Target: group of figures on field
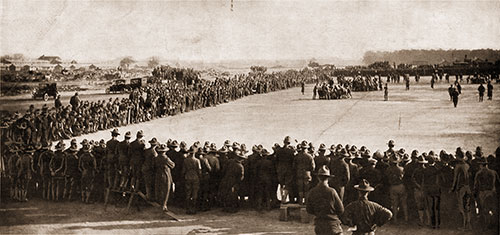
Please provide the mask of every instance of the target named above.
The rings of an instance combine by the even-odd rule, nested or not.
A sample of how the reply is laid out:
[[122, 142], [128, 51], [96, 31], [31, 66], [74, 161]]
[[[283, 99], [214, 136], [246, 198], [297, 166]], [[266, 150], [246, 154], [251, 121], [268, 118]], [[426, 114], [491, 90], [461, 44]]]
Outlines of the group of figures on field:
[[203, 144], [196, 142], [189, 146], [184, 141], [169, 140], [164, 144], [153, 138], [146, 143], [143, 132], [139, 130], [133, 142], [131, 132], [125, 132], [123, 140], [118, 140], [120, 133], [114, 128], [110, 140], [91, 141], [83, 140], [79, 149], [75, 139], [67, 149], [63, 141], [57, 143], [53, 152], [50, 142], [46, 142], [38, 149], [20, 142], [9, 142], [7, 151], [2, 155], [3, 173], [9, 180], [10, 195], [15, 200], [26, 201], [28, 197], [41, 194], [42, 198], [56, 200], [71, 200], [79, 192], [82, 201], [89, 203], [104, 200], [104, 189], [144, 193], [147, 200], [161, 203], [166, 212], [170, 204], [184, 209], [190, 214], [219, 207], [228, 212], [235, 212], [246, 205], [258, 210], [275, 208], [284, 203], [307, 204], [310, 212], [316, 215], [316, 224], [340, 225], [343, 217], [346, 221], [359, 221], [359, 212], [339, 213], [337, 217], [325, 216], [313, 209], [315, 201], [309, 201], [310, 189], [315, 185], [321, 185], [325, 178], [319, 176], [328, 170], [327, 186], [332, 188], [339, 199], [338, 205], [348, 205], [357, 201], [360, 184], [374, 190], [366, 198], [380, 206], [390, 208], [393, 220], [397, 222], [401, 219], [408, 221], [415, 213], [419, 225], [439, 228], [441, 223], [441, 202], [449, 199], [452, 192], [456, 193], [457, 203], [456, 208], [463, 217], [463, 227], [468, 230], [477, 210], [485, 228], [492, 225], [498, 213], [496, 188], [499, 182], [498, 175], [500, 146], [494, 155], [484, 156], [481, 147], [477, 147], [474, 153], [457, 148], [454, 154], [441, 150], [438, 155], [432, 151], [420, 153], [417, 149], [408, 154], [404, 148], [396, 149], [393, 140], [389, 141], [386, 152], [377, 151], [372, 154], [364, 145], [359, 149], [354, 145], [332, 145], [328, 147], [321, 143], [316, 151], [314, 144], [306, 141], [298, 142], [287, 136], [281, 145], [275, 143], [271, 152], [261, 145], [254, 145], [249, 152], [245, 145], [227, 140], [221, 148], [207, 141]]

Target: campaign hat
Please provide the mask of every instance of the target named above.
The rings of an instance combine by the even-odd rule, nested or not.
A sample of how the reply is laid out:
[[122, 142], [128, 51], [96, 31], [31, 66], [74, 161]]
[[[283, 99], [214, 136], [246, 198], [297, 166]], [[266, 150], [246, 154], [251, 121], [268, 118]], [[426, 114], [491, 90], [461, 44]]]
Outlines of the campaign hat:
[[354, 186], [354, 188], [360, 191], [371, 192], [369, 191], [373, 191], [375, 190], [372, 186], [371, 187], [369, 183], [366, 179], [362, 179], [360, 183], [359, 184]]

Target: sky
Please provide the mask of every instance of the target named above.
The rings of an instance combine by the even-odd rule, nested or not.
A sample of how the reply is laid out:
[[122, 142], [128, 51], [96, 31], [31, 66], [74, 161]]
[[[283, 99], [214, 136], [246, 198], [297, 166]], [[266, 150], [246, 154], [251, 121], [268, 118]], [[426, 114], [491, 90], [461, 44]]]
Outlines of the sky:
[[94, 1], [46, 1], [0, 0], [0, 54], [21, 53], [29, 57], [37, 57], [41, 55], [57, 55], [64, 59], [75, 59], [79, 61], [104, 61], [126, 56], [143, 59], [153, 56], [175, 60], [192, 60], [210, 62], [225, 60], [259, 59], [270, 60], [324, 58], [361, 59], [365, 51], [389, 51], [403, 49], [476, 49], [485, 48], [500, 49], [500, 1], [376, 1], [315, 1], [311, 0], [295, 1], [249, 1], [235, 0], [232, 12], [230, 0], [183, 1], [134, 1], [130, 0]]

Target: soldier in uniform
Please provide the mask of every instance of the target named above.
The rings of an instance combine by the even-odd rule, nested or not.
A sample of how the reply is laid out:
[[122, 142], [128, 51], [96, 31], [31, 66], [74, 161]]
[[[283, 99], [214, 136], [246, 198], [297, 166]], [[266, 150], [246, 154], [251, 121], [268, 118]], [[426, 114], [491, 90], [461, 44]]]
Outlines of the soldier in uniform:
[[314, 215], [315, 233], [318, 234], [335, 234], [339, 235], [343, 234], [340, 218], [339, 218], [344, 212], [344, 207], [342, 201], [337, 193], [335, 189], [331, 188], [328, 183], [331, 173], [327, 166], [324, 165], [318, 170], [317, 175], [319, 182], [317, 185], [308, 192], [306, 203], [306, 209], [308, 213]]
[[131, 134], [128, 130], [125, 135], [124, 140], [118, 143], [117, 148], [118, 157], [119, 165], [119, 171], [118, 171], [120, 179], [119, 190], [122, 191], [126, 189], [128, 183], [130, 164], [129, 166], [130, 161], [128, 153], [129, 149]]
[[432, 228], [436, 229], [440, 227], [440, 213], [441, 193], [440, 186], [444, 179], [442, 172], [437, 168], [436, 163], [438, 159], [433, 153], [428, 156], [428, 163], [423, 172], [424, 176], [422, 186], [423, 191], [426, 202], [426, 208], [427, 220], [430, 221]]
[[75, 188], [75, 183], [77, 180], [79, 176], [80, 172], [78, 165], [79, 165], [79, 157], [77, 154], [78, 150], [76, 146], [77, 145], [73, 145], [66, 151], [65, 162], [64, 160], [65, 165], [64, 170], [65, 180], [65, 184], [64, 188], [63, 197], [64, 198], [70, 201], [71, 201], [72, 195], [73, 195], [73, 191]]
[[497, 213], [496, 208], [498, 204], [498, 198], [496, 192], [496, 185], [500, 180], [499, 176], [496, 171], [489, 169], [487, 159], [483, 159], [479, 162], [480, 168], [474, 178], [474, 187], [478, 194], [480, 214], [486, 226], [485, 229], [492, 225], [491, 219], [495, 218], [494, 214]]
[[39, 159], [38, 164], [40, 170], [40, 174], [42, 182], [42, 196], [45, 200], [50, 198], [51, 180], [50, 170], [49, 165], [50, 161], [54, 155], [53, 151], [49, 148], [51, 147], [51, 142], [44, 142], [43, 146], [42, 147], [43, 151], [40, 155]]
[[85, 139], [82, 143], [82, 154], [80, 155], [78, 167], [82, 174], [81, 181], [81, 188], [82, 202], [89, 203], [89, 199], [94, 186], [94, 181], [97, 169], [97, 163], [95, 158], [91, 150], [90, 145]]
[[405, 221], [408, 222], [407, 196], [406, 188], [403, 183], [404, 171], [403, 167], [399, 166], [400, 159], [394, 155], [390, 157], [390, 166], [386, 169], [385, 174], [389, 184], [389, 195], [391, 202], [391, 209], [394, 216], [393, 217], [394, 222], [397, 222], [397, 216], [400, 207], [403, 211]]
[[260, 189], [256, 188], [259, 186], [255, 183], [257, 181], [256, 168], [257, 163], [261, 158], [258, 148], [255, 144], [252, 148], [252, 154], [249, 155], [247, 161], [245, 161], [244, 165], [245, 169], [247, 169], [245, 172], [245, 177], [244, 184], [248, 191], [249, 197], [249, 202], [252, 207], [256, 207], [256, 199], [257, 191]]
[[149, 142], [150, 144], [150, 148], [146, 149], [144, 153], [144, 162], [142, 166], [142, 173], [144, 181], [146, 192], [146, 198], [150, 201], [153, 197], [153, 192], [152, 188], [154, 180], [154, 164], [153, 164], [158, 154], [156, 151], [156, 149], [159, 144], [159, 143], [156, 138], [152, 138]]
[[336, 158], [331, 160], [328, 166], [332, 174], [332, 176], [329, 181], [330, 186], [334, 188], [338, 193], [341, 200], [343, 201], [344, 196], [345, 186], [349, 183], [350, 179], [350, 175], [349, 168], [348, 164], [345, 162], [344, 158], [349, 156], [346, 149], [342, 148], [342, 150], [338, 153]]
[[217, 195], [220, 182], [221, 178], [221, 169], [219, 160], [217, 154], [217, 149], [215, 143], [210, 144], [210, 149], [206, 157], [211, 169], [208, 189], [209, 189], [208, 208], [209, 209], [215, 205], [216, 205], [218, 199]]
[[[320, 168], [324, 165], [326, 165], [328, 166], [330, 159], [331, 158], [327, 155], [325, 155], [326, 151], [326, 145], [322, 143], [320, 146], [319, 146], [317, 155], [314, 157], [315, 167], [314, 173], [317, 173]], [[313, 176], [312, 185], [316, 185], [319, 181], [317, 179], [316, 174], [313, 174]]]
[[293, 148], [290, 144], [292, 139], [287, 135], [284, 140], [284, 146], [278, 149], [276, 154], [277, 168], [278, 179], [280, 186], [281, 203], [286, 203], [286, 200], [292, 187], [293, 181], [293, 162], [295, 150]]
[[195, 156], [199, 159], [201, 166], [201, 172], [199, 192], [199, 198], [197, 206], [201, 211], [205, 211], [209, 210], [209, 202], [210, 184], [209, 186], [211, 172], [212, 170], [211, 165], [210, 165], [206, 156], [210, 150], [209, 144], [210, 143], [206, 142], [203, 148], [199, 148], [198, 151]]
[[156, 200], [164, 206], [162, 208], [164, 212], [168, 212], [168, 208], [167, 205], [170, 194], [170, 190], [172, 185], [172, 179], [171, 170], [175, 168], [175, 163], [166, 155], [167, 147], [164, 143], [155, 148], [158, 155], [154, 160], [155, 177], [154, 181], [155, 185], [154, 187]]
[[64, 169], [66, 154], [64, 151], [65, 144], [61, 139], [55, 147], [55, 152], [53, 157], [50, 161], [49, 166], [52, 178], [52, 199], [58, 201], [59, 199], [62, 184], [64, 184], [64, 181], [63, 181], [65, 177], [64, 173]]
[[483, 102], [484, 96], [485, 88], [482, 83], [481, 83], [479, 87], [478, 86], [479, 98], [479, 102]]
[[18, 172], [17, 171], [19, 190], [19, 201], [28, 201], [27, 196], [28, 198], [28, 187], [34, 171], [33, 156], [34, 151], [35, 153], [35, 149], [30, 145], [25, 149], [23, 154], [18, 158], [16, 164]]
[[302, 141], [300, 148], [301, 147], [300, 151], [294, 159], [294, 163], [296, 176], [296, 181], [298, 192], [298, 200], [299, 204], [303, 205], [305, 204], [306, 194], [309, 191], [310, 183], [312, 180], [312, 173], [315, 168], [315, 164], [312, 156], [307, 152], [308, 146], [306, 141]]
[[417, 208], [418, 212], [419, 224], [421, 226], [425, 226], [423, 225], [427, 224], [425, 220], [424, 213], [426, 209], [426, 203], [423, 185], [425, 178], [426, 177], [424, 172], [426, 167], [425, 164], [428, 163], [428, 162], [423, 155], [420, 155], [417, 160], [418, 164], [418, 167], [417, 167], [412, 175], [412, 179], [414, 187], [414, 195]]
[[184, 160], [182, 174], [184, 177], [185, 181], [187, 214], [196, 214], [196, 208], [198, 196], [199, 186], [200, 188], [201, 169], [202, 171], [200, 160], [194, 157], [196, 152], [197, 152], [197, 148], [193, 144], [189, 150], [187, 156]]
[[392, 215], [391, 211], [376, 203], [369, 200], [368, 197], [369, 192], [376, 190], [369, 184], [368, 180], [362, 179], [359, 184], [354, 186], [359, 192], [359, 196], [358, 200], [353, 202], [346, 206], [342, 219], [343, 223], [351, 227], [355, 226], [356, 230], [351, 234], [356, 235], [374, 235], [377, 228], [382, 226], [386, 223], [391, 219]]
[[453, 181], [452, 185], [451, 192], [456, 192], [458, 200], [458, 207], [461, 214], [462, 215], [463, 229], [471, 229], [471, 204], [472, 194], [470, 186], [470, 167], [467, 162], [467, 158], [462, 152], [461, 148], [457, 148], [456, 155], [457, 162], [455, 166], [454, 173]]
[[185, 193], [185, 185], [184, 178], [182, 174], [183, 165], [185, 157], [185, 151], [186, 146], [185, 142], [182, 142], [182, 147], [180, 151], [175, 150], [179, 147], [177, 140], [166, 143], [169, 149], [166, 153], [169, 158], [174, 162], [176, 167], [172, 169], [173, 182], [175, 186], [174, 196], [174, 200], [176, 204], [182, 207], [184, 205]]
[[244, 168], [242, 163], [247, 157], [241, 152], [237, 150], [235, 153], [235, 158], [228, 160], [227, 168], [223, 177], [220, 185], [222, 198], [221, 199], [223, 206], [223, 211], [233, 213], [238, 211], [239, 205], [238, 198], [240, 186], [244, 178]]
[[139, 130], [136, 135], [136, 140], [130, 143], [128, 150], [128, 154], [130, 161], [131, 177], [132, 175], [131, 182], [131, 187], [133, 191], [138, 191], [140, 186], [139, 184], [142, 178], [141, 172], [141, 168], [143, 164], [144, 160], [145, 141], [143, 140], [144, 134], [142, 130]]
[[[256, 209], [261, 210], [264, 206], [267, 210], [271, 210], [271, 204], [273, 197], [272, 198], [273, 187], [272, 182], [274, 175], [274, 164], [272, 160], [271, 155], [266, 149], [259, 150], [262, 157], [256, 162], [255, 173], [257, 178], [256, 182], [256, 186], [259, 190], [256, 191], [257, 204]], [[273, 190], [276, 192], [276, 189]]]
[[112, 138], [106, 142], [105, 161], [106, 166], [105, 171], [106, 184], [108, 189], [115, 188], [116, 188], [117, 184], [117, 179], [114, 178], [117, 174], [118, 164], [117, 147], [119, 142], [117, 138], [119, 134], [118, 129], [115, 128], [111, 133]]

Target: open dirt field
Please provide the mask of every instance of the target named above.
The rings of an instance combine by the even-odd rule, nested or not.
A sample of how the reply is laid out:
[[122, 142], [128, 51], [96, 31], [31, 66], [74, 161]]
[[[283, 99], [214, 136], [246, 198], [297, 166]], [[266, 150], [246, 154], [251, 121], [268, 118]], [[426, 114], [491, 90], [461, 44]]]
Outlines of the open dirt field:
[[[388, 139], [395, 139], [396, 148], [404, 147], [408, 151], [418, 148], [419, 152], [433, 150], [438, 152], [442, 149], [452, 153], [459, 146], [471, 151], [480, 144], [486, 154], [491, 154], [500, 144], [500, 99], [497, 95], [500, 87], [494, 83], [494, 100], [478, 103], [477, 98], [477, 85], [463, 85], [458, 107], [454, 109], [448, 95], [446, 83], [437, 85], [434, 90], [426, 83], [421, 85], [412, 85], [410, 91], [404, 91], [404, 85], [389, 85], [389, 101], [383, 101], [383, 91], [353, 93], [353, 98], [348, 100], [312, 100], [312, 86], [306, 87], [306, 95], [302, 95], [299, 88], [267, 94], [247, 97], [227, 104], [120, 128], [120, 132], [143, 130], [147, 140], [156, 137], [163, 142], [169, 138], [186, 141], [189, 145], [198, 140], [215, 142], [220, 147], [226, 139], [243, 143], [250, 147], [254, 144], [262, 144], [268, 148], [275, 142], [281, 143], [284, 136], [288, 135], [299, 141], [305, 139], [311, 141], [317, 146], [321, 143], [329, 145], [338, 143], [345, 144], [365, 145], [373, 152], [378, 149], [385, 150]], [[179, 223], [171, 221], [157, 209], [143, 206], [141, 211], [125, 214], [125, 208], [111, 206], [104, 212], [102, 204], [85, 205], [78, 202], [68, 203], [55, 203], [34, 199], [27, 203], [2, 203], [0, 211], [0, 233], [106, 233], [149, 234], [153, 233], [170, 234], [313, 234], [313, 223], [301, 224], [296, 217], [293, 222], [279, 222], [277, 210], [261, 213], [246, 209], [234, 214], [226, 214], [218, 209], [193, 215], [187, 215], [177, 208], [171, 209], [182, 219]], [[387, 225], [379, 229], [378, 234], [496, 234], [496, 231], [481, 232], [479, 224], [474, 224], [475, 231], [460, 231], [456, 229], [460, 224], [458, 212], [442, 214], [443, 225], [441, 231], [417, 227], [415, 221], [405, 225]], [[84, 138], [97, 140], [110, 138], [108, 130], [77, 138], [78, 142]], [[445, 194], [441, 205], [445, 208], [454, 208], [456, 201], [453, 194]]]

